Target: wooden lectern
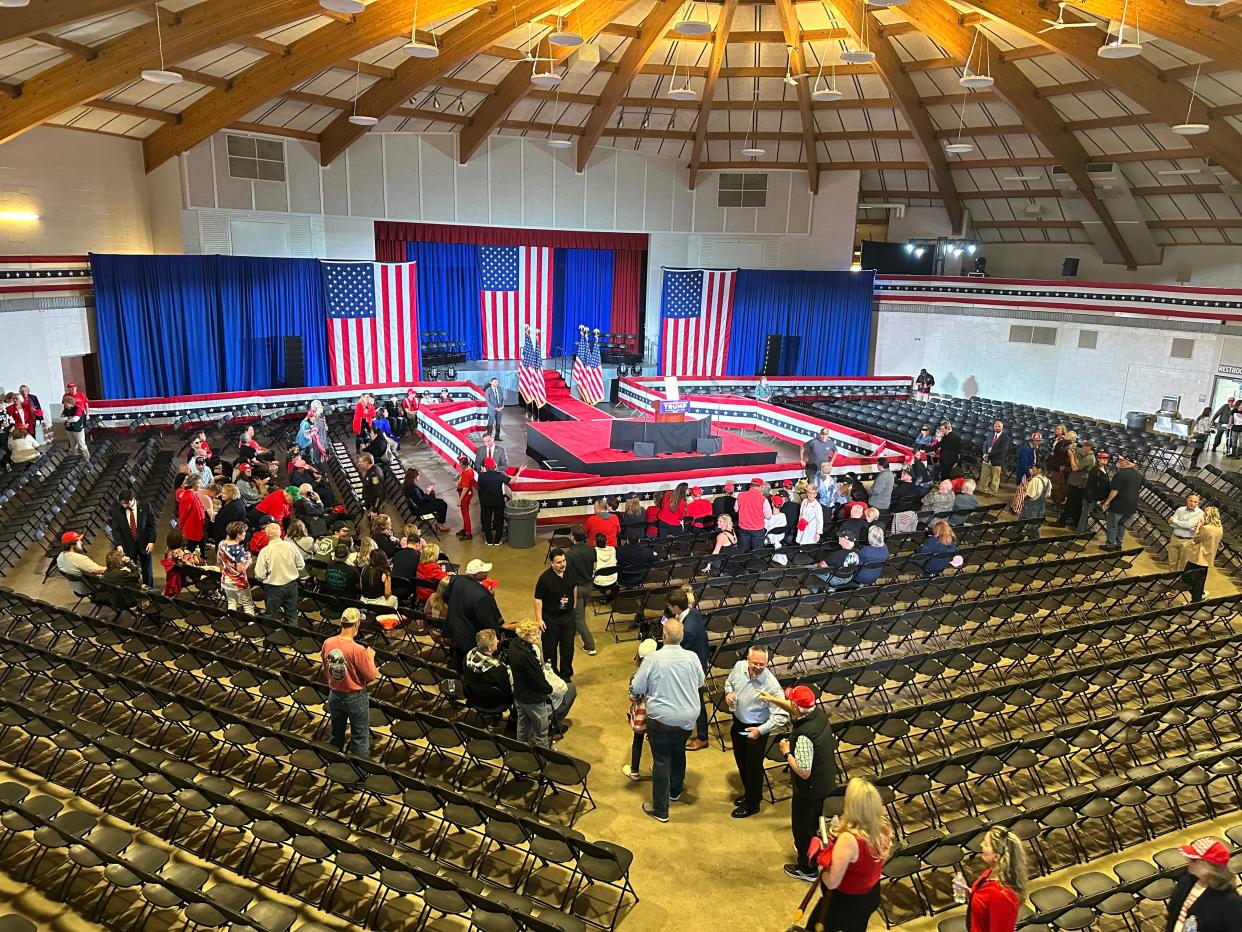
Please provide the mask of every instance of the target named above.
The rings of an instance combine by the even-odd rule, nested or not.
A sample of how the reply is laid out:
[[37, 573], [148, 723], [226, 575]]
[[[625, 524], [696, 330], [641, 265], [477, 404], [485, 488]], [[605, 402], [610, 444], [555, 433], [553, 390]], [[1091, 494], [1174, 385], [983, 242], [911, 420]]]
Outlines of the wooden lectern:
[[658, 422], [684, 422], [687, 418], [687, 412], [689, 405], [688, 400], [658, 400], [654, 420]]

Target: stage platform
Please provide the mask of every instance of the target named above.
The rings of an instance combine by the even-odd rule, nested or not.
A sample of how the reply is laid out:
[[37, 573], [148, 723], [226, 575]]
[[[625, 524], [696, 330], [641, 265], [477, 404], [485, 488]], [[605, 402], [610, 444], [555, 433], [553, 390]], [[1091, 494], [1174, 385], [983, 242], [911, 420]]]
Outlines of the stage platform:
[[722, 451], [718, 454], [679, 453], [647, 458], [635, 457], [632, 453], [609, 449], [611, 419], [596, 419], [587, 421], [530, 422], [527, 426], [527, 455], [540, 462], [553, 460], [569, 471], [604, 476], [645, 475], [714, 468], [727, 469], [775, 464], [778, 457], [777, 451], [766, 446], [743, 438], [733, 431], [715, 428], [712, 433], [722, 439]]
[[575, 398], [566, 397], [564, 398], [550, 399], [544, 409], [544, 415], [550, 421], [587, 421], [598, 420], [611, 421], [614, 416], [605, 411], [587, 404]]

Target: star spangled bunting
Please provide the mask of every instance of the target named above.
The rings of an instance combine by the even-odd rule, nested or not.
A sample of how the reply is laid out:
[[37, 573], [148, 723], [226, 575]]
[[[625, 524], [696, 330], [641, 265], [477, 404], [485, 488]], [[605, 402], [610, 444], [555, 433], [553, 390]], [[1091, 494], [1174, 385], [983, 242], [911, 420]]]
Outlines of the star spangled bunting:
[[520, 359], [526, 327], [533, 327], [538, 336], [540, 356], [546, 356], [550, 350], [549, 339], [553, 289], [553, 248], [524, 246], [481, 246], [479, 255], [481, 276], [480, 300], [482, 320], [483, 351], [485, 359]]
[[665, 269], [661, 303], [662, 375], [717, 376], [724, 374], [730, 338], [736, 270], [677, 270]]
[[333, 385], [407, 384], [418, 379], [419, 350], [416, 317], [416, 263], [321, 262], [327, 302], [328, 360]]
[[528, 329], [524, 335], [521, 360], [519, 368], [519, 393], [528, 403], [532, 401], [541, 408], [547, 401], [547, 392], [542, 365], [542, 358]]
[[573, 366], [573, 379], [582, 402], [593, 406], [599, 404], [604, 399], [604, 388], [601, 359], [598, 344], [598, 336], [593, 342], [584, 331], [584, 336], [578, 343]]

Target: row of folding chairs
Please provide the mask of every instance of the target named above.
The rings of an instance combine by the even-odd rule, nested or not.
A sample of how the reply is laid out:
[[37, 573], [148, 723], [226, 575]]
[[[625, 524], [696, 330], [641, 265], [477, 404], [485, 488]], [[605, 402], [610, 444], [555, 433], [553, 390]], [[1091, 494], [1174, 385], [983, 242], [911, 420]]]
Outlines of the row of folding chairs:
[[85, 461], [77, 456], [68, 456], [62, 447], [55, 447], [52, 452], [22, 469], [22, 477], [14, 486], [0, 496], [0, 567], [8, 567], [17, 562], [30, 546], [41, 540], [36, 534], [51, 509], [60, 507], [70, 496], [81, 476], [87, 473], [92, 462], [107, 455], [108, 451], [101, 446], [94, 451], [91, 460]]

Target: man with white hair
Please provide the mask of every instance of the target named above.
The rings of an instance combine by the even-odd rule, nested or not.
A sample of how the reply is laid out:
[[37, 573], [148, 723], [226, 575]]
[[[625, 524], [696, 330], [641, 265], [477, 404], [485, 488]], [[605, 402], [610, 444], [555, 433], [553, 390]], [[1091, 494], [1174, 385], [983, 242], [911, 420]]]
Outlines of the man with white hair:
[[967, 479], [962, 483], [961, 491], [954, 496], [953, 512], [948, 520], [950, 525], [956, 527], [965, 524], [969, 518], [969, 512], [980, 507], [980, 502], [975, 493], [977, 486], [975, 480]]
[[299, 547], [291, 541], [282, 537], [280, 525], [274, 521], [263, 527], [269, 543], [259, 552], [254, 571], [255, 577], [263, 582], [264, 596], [264, 616], [273, 619], [283, 619], [286, 624], [293, 625], [298, 622], [298, 581], [305, 568], [305, 558]]

